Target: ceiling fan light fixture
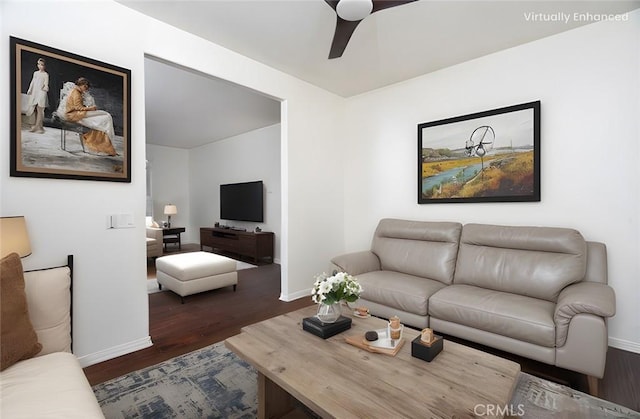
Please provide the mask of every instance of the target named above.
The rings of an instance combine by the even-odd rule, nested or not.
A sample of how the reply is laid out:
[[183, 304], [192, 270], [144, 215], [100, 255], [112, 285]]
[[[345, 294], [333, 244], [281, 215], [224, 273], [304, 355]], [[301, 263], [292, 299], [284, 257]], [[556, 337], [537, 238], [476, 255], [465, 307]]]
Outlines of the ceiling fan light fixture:
[[348, 21], [359, 21], [363, 19], [368, 16], [372, 12], [373, 8], [373, 4], [372, 0], [340, 0], [336, 8], [337, 15], [341, 18]]

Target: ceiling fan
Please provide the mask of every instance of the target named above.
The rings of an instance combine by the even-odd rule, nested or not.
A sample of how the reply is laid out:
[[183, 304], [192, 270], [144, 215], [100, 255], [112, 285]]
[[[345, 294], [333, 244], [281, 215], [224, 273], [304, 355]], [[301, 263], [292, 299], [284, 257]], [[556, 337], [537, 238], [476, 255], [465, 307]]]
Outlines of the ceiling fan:
[[329, 55], [329, 59], [337, 58], [342, 56], [351, 37], [359, 23], [365, 18], [371, 14], [378, 11], [412, 2], [418, 0], [325, 0], [326, 3], [336, 11], [336, 27]]

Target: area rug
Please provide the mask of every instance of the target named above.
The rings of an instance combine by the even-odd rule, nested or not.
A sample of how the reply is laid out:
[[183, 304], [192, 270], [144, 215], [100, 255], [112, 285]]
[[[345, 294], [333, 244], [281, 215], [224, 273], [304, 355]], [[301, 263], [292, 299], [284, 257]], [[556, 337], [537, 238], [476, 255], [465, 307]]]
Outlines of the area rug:
[[562, 385], [521, 372], [509, 407], [512, 415], [527, 418], [595, 419], [624, 418], [640, 419], [640, 413], [621, 406], [589, 395], [566, 386]]
[[[155, 419], [174, 418], [194, 419], [207, 418], [257, 418], [257, 375], [254, 369], [226, 348], [222, 342], [207, 347], [109, 381], [93, 387], [94, 392], [107, 419], [132, 418], [151, 418]], [[640, 419], [640, 413], [525, 373], [521, 373], [508, 412], [514, 417], [533, 418], [589, 419], [628, 418]]]
[[222, 342], [204, 348], [111, 380], [93, 387], [94, 392], [107, 419], [124, 418], [151, 418], [155, 419], [170, 418], [215, 418], [244, 419], [255, 418], [257, 414], [257, 374], [251, 366], [226, 349]]

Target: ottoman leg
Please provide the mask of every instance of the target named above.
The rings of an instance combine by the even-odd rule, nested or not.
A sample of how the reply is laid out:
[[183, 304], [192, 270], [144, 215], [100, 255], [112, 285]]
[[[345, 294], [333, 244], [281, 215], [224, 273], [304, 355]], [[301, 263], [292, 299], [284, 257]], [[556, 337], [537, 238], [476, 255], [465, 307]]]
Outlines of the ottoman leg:
[[235, 293], [237, 286], [237, 284], [234, 284], [233, 286], [233, 290]]

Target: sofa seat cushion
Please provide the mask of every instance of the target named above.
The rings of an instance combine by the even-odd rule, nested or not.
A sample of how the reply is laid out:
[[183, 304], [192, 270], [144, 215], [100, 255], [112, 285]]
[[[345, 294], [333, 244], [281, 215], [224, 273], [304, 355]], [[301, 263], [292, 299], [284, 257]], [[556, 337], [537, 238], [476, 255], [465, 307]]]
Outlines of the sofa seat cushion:
[[0, 394], [2, 394], [2, 418], [56, 418], [75, 419], [104, 418], [101, 410], [93, 392], [75, 355], [65, 352], [58, 352], [18, 362], [0, 373]]
[[418, 315], [426, 316], [428, 311], [428, 299], [436, 292], [446, 286], [441, 282], [406, 274], [392, 271], [375, 271], [364, 274], [358, 275], [358, 279], [363, 289], [361, 294], [361, 298], [380, 304], [398, 309]]
[[431, 317], [452, 322], [508, 337], [547, 347], [555, 347], [555, 328], [553, 318], [555, 304], [545, 300], [480, 288], [468, 285], [458, 285], [454, 284], [438, 291], [429, 300], [429, 313]]

